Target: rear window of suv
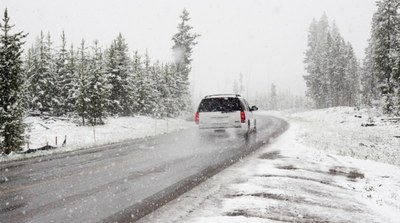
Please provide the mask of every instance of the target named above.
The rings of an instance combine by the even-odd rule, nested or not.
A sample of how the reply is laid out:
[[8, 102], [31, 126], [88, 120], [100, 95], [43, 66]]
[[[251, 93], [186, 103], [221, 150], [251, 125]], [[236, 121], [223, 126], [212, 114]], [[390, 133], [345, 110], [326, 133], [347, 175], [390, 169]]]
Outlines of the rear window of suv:
[[242, 107], [239, 99], [237, 98], [226, 97], [224, 98], [207, 98], [202, 100], [199, 106], [198, 111], [199, 112], [225, 112], [238, 111], [242, 110]]

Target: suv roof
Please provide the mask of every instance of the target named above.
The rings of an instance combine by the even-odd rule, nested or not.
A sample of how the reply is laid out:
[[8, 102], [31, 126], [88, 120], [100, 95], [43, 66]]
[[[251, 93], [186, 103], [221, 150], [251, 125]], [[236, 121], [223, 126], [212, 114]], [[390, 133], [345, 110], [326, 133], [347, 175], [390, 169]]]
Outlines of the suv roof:
[[208, 98], [223, 97], [241, 97], [241, 95], [237, 94], [216, 94], [212, 95], [207, 95], [203, 98]]

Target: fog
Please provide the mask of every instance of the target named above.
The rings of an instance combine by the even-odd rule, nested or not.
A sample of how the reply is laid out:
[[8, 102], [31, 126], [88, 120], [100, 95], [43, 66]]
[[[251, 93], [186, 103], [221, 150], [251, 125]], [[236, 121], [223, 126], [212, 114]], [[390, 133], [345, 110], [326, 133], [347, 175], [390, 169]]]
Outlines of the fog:
[[184, 7], [189, 11], [191, 18], [190, 24], [194, 27], [193, 31], [201, 35], [194, 49], [191, 78], [193, 95], [197, 98], [214, 93], [232, 93], [233, 81], [239, 78], [239, 72], [244, 75], [245, 96], [250, 97], [256, 93], [268, 92], [271, 83], [276, 84], [278, 91], [289, 91], [294, 94], [304, 95], [305, 85], [302, 77], [305, 73], [303, 62], [309, 24], [313, 18], [320, 18], [325, 11], [331, 21], [334, 20], [344, 38], [352, 43], [359, 60], [361, 60], [369, 37], [371, 19], [375, 8], [375, 1], [371, 0], [258, 0], [235, 1], [229, 0], [213, 0], [191, 1], [180, 0], [166, 1], [161, 0], [143, 1], [106, 0], [90, 1], [71, 0], [67, 1], [55, 0], [50, 1], [40, 0], [2, 0], [0, 7], [1, 12], [7, 7], [11, 18], [11, 23], [17, 25], [14, 31], [21, 30], [29, 33], [25, 47], [30, 47], [41, 30], [50, 32], [55, 45], [60, 43], [59, 36], [64, 29], [68, 40], [77, 46], [83, 37], [90, 45], [96, 38], [105, 47], [120, 33], [125, 37], [131, 51], [137, 50], [141, 53], [148, 52], [151, 58], [162, 62], [173, 61], [172, 43], [171, 38], [176, 31], [181, 11]]

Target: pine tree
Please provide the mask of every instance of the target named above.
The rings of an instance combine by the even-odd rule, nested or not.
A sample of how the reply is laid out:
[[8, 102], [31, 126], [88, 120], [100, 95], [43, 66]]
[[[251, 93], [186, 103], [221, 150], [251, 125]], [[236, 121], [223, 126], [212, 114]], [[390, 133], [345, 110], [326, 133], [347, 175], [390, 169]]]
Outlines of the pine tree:
[[147, 86], [145, 87], [147, 92], [144, 99], [146, 102], [144, 106], [144, 113], [150, 115], [156, 115], [158, 111], [158, 107], [157, 102], [158, 104], [159, 95], [157, 87], [158, 72], [155, 67], [151, 63], [150, 58], [147, 52], [146, 51], [144, 64], [145, 82], [144, 82]]
[[152, 68], [151, 69], [150, 59], [147, 53], [146, 53], [144, 61], [142, 62], [140, 57], [136, 51], [133, 60], [133, 69], [135, 85], [136, 89], [135, 93], [136, 99], [136, 109], [135, 109], [137, 113], [143, 115], [147, 115], [154, 114], [157, 105], [156, 98], [157, 94], [156, 90], [157, 90], [154, 82]]
[[133, 113], [136, 114], [140, 114], [142, 113], [142, 109], [144, 102], [142, 99], [145, 96], [141, 96], [145, 93], [142, 93], [143, 86], [143, 81], [144, 71], [143, 64], [141, 60], [141, 57], [137, 51], [135, 51], [133, 55], [132, 64], [132, 73], [133, 77], [132, 79], [133, 83], [132, 83], [135, 87], [133, 90], [133, 94], [135, 105], [134, 103], [133, 109]]
[[52, 43], [50, 32], [49, 33], [48, 31], [46, 44], [49, 56], [49, 68], [47, 76], [49, 80], [48, 87], [47, 85], [48, 92], [50, 95], [51, 100], [50, 103], [50, 110], [52, 115], [60, 116], [61, 103], [59, 102], [60, 94], [59, 88], [60, 90], [59, 81], [59, 77], [57, 74], [56, 65], [55, 54], [54, 50], [52, 46], [53, 42]]
[[163, 77], [164, 75], [164, 82], [166, 87], [165, 104], [165, 108], [166, 116], [172, 118], [170, 117], [175, 117], [179, 115], [180, 113], [180, 109], [179, 104], [175, 102], [177, 97], [180, 95], [179, 92], [178, 83], [175, 75], [176, 73], [176, 69], [175, 64], [166, 64], [164, 68]]
[[352, 47], [350, 43], [348, 42], [346, 46], [347, 51], [346, 52], [346, 59], [347, 63], [345, 69], [345, 77], [344, 84], [345, 86], [344, 91], [345, 89], [344, 100], [345, 100], [344, 105], [351, 106], [356, 106], [360, 104], [359, 98], [360, 94], [360, 76], [359, 78], [360, 70], [360, 66], [356, 58]]
[[369, 44], [365, 51], [365, 57], [363, 63], [360, 80], [361, 80], [361, 95], [362, 101], [360, 102], [364, 105], [371, 106], [379, 99], [379, 94], [377, 86], [378, 86], [378, 80], [377, 76], [373, 67], [372, 56], [373, 42], [370, 38], [369, 43]]
[[61, 35], [61, 39], [62, 43], [59, 50], [58, 50], [55, 63], [56, 93], [53, 100], [55, 102], [53, 108], [54, 106], [54, 114], [58, 116], [65, 115], [68, 111], [67, 104], [68, 94], [68, 90], [70, 85], [71, 79], [68, 75], [67, 63], [68, 59], [68, 51], [66, 47], [66, 39], [64, 30]]
[[240, 92], [239, 85], [237, 80], [234, 80], [233, 86], [233, 90], [234, 94], [240, 94]]
[[172, 38], [174, 44], [172, 48], [175, 60], [176, 68], [176, 78], [181, 82], [178, 86], [179, 90], [178, 100], [177, 101], [180, 105], [182, 111], [188, 110], [191, 108], [189, 88], [189, 75], [191, 70], [192, 54], [192, 49], [197, 43], [196, 39], [201, 35], [191, 32], [192, 28], [188, 23], [190, 19], [188, 11], [184, 9], [180, 17], [181, 21], [178, 26], [178, 32]]
[[22, 64], [21, 56], [23, 52], [21, 48], [24, 43], [22, 40], [27, 36], [22, 32], [11, 34], [10, 32], [13, 26], [8, 23], [10, 19], [8, 15], [7, 8], [4, 13], [3, 22], [0, 26], [2, 32], [0, 35], [0, 149], [8, 154], [12, 151], [20, 149], [24, 140], [24, 136], [25, 126], [22, 119], [23, 117], [23, 109], [22, 104], [21, 89], [24, 83], [23, 79]]
[[52, 103], [54, 91], [54, 73], [52, 73], [52, 60], [51, 49], [49, 48], [50, 42], [48, 36], [48, 41], [46, 42], [43, 32], [42, 31], [39, 37], [36, 42], [35, 50], [34, 67], [32, 72], [31, 81], [29, 88], [32, 93], [33, 103], [32, 109], [38, 109], [41, 113], [46, 112], [50, 112], [52, 109]]
[[278, 98], [277, 92], [276, 85], [272, 83], [271, 86], [270, 101], [269, 105], [270, 103], [270, 109], [273, 110], [277, 110], [278, 108], [277, 104], [278, 100], [277, 96]]
[[323, 108], [328, 106], [327, 104], [329, 101], [329, 93], [326, 87], [328, 84], [328, 78], [326, 74], [327, 64], [327, 54], [328, 28], [329, 30], [328, 19], [325, 13], [319, 21], [313, 20], [310, 26], [308, 38], [308, 48], [306, 52], [306, 56], [304, 62], [306, 65], [306, 70], [308, 74], [303, 76], [306, 82], [307, 90], [307, 95], [314, 100], [316, 108]]
[[233, 90], [234, 93], [237, 94], [241, 95], [245, 90], [243, 82], [243, 74], [241, 73], [240, 72], [238, 80], [236, 80], [234, 81]]
[[158, 97], [158, 116], [163, 117], [168, 117], [169, 104], [172, 102], [168, 99], [170, 99], [171, 95], [170, 89], [168, 85], [168, 75], [169, 69], [168, 64], [163, 65], [165, 64], [158, 65], [160, 64], [156, 63], [155, 68], [156, 72], [158, 73], [156, 81]]
[[339, 84], [337, 78], [339, 76], [337, 72], [338, 52], [337, 43], [337, 38], [333, 36], [331, 32], [328, 31], [327, 35], [327, 39], [325, 45], [321, 54], [322, 58], [321, 58], [323, 66], [322, 66], [319, 74], [321, 82], [321, 88], [319, 88], [319, 94], [322, 95], [321, 102], [323, 108], [328, 107], [337, 106], [338, 94], [340, 92], [336, 92]]
[[400, 68], [399, 70], [400, 57], [399, 53], [400, 49], [399, 37], [400, 23], [400, 19], [398, 12], [400, 4], [399, 0], [383, 0], [377, 3], [378, 9], [373, 17], [373, 24], [371, 34], [371, 63], [373, 64], [374, 74], [377, 76], [380, 93], [383, 97], [383, 109], [385, 113], [393, 113], [395, 109], [395, 98], [396, 84], [400, 76]]
[[23, 97], [23, 104], [24, 110], [28, 110], [33, 107], [32, 100], [33, 100], [33, 96], [31, 92], [29, 90], [30, 85], [32, 76], [34, 75], [34, 60], [35, 54], [34, 56], [35, 51], [33, 46], [29, 48], [24, 60], [23, 64], [24, 80], [25, 78], [24, 84], [24, 88], [23, 86], [24, 92], [22, 93]]
[[154, 88], [152, 88], [152, 94], [149, 100], [150, 100], [153, 105], [152, 111], [153, 110], [151, 115], [155, 117], [164, 117], [163, 112], [164, 114], [165, 108], [164, 109], [165, 104], [165, 100], [164, 102], [165, 97], [162, 96], [162, 93], [165, 92], [166, 87], [163, 78], [162, 67], [159, 62], [160, 61], [156, 61], [151, 67], [151, 81]]
[[76, 110], [78, 114], [82, 119], [82, 125], [86, 125], [86, 120], [88, 116], [88, 104], [90, 100], [88, 93], [88, 58], [85, 45], [85, 41], [83, 40], [82, 40], [80, 49], [79, 50], [79, 54], [78, 67], [77, 72], [78, 70], [78, 87], [76, 93], [77, 99]]
[[103, 121], [107, 114], [106, 109], [107, 111], [108, 102], [107, 97], [108, 99], [109, 88], [105, 74], [105, 68], [103, 59], [103, 55], [96, 40], [92, 49], [92, 55], [89, 60], [88, 69], [88, 79], [87, 77], [88, 84], [87, 91], [88, 101], [87, 105], [89, 121], [91, 125], [105, 124]]
[[347, 65], [346, 52], [346, 47], [344, 39], [342, 38], [336, 25], [334, 23], [328, 35], [332, 37], [332, 42], [330, 48], [330, 53], [327, 59], [330, 61], [328, 74], [330, 78], [327, 86], [330, 86], [331, 91], [330, 92], [331, 96], [327, 98], [330, 103], [328, 107], [337, 106], [342, 106], [347, 105], [345, 102], [347, 88], [345, 87], [345, 83], [346, 75], [345, 70]]
[[107, 54], [107, 66], [108, 82], [111, 86], [110, 93], [110, 99], [109, 112], [113, 115], [120, 115], [127, 116], [132, 114], [133, 109], [132, 107], [133, 103], [132, 92], [133, 92], [132, 79], [130, 68], [130, 62], [128, 54], [128, 48], [123, 37], [120, 33], [117, 38], [113, 42], [110, 47]]
[[243, 94], [245, 90], [245, 89], [243, 81], [243, 75], [241, 72], [239, 75], [239, 79], [238, 83], [239, 87], [239, 94]]
[[63, 106], [66, 113], [72, 113], [76, 112], [77, 94], [79, 88], [79, 84], [78, 65], [78, 61], [76, 53], [74, 49], [74, 47], [71, 43], [70, 49], [67, 55], [66, 74], [65, 78], [62, 79], [61, 84], [61, 89], [63, 97], [65, 97], [64, 100]]

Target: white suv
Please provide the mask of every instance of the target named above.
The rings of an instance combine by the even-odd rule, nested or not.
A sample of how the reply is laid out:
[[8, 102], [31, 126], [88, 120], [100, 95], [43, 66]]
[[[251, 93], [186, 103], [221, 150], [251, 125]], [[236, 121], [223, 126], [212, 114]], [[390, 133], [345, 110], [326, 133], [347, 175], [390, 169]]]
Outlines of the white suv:
[[233, 129], [236, 133], [245, 133], [246, 136], [252, 132], [256, 132], [256, 120], [252, 112], [259, 109], [255, 106], [250, 107], [245, 99], [239, 95], [231, 94], [221, 94], [219, 95], [209, 95], [202, 99], [198, 108], [197, 112], [195, 116], [195, 121], [198, 125], [199, 129], [204, 130], [224, 131], [229, 129]]

